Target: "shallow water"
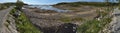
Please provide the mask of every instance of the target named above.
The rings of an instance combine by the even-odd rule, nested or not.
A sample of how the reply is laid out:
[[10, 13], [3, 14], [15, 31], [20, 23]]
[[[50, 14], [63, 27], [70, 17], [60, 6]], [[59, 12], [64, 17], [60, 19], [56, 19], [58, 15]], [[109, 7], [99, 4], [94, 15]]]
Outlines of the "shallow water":
[[41, 5], [37, 6], [39, 5], [35, 5], [33, 6], [29, 6], [31, 7], [35, 7], [45, 10], [53, 10], [57, 12], [68, 12], [70, 10], [65, 10], [59, 9], [49, 5]]

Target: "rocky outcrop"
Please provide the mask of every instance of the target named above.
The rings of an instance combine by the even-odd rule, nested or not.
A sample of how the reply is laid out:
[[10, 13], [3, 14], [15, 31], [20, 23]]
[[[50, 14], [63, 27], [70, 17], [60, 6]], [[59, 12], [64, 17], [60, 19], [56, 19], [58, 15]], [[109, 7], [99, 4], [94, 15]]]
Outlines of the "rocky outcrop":
[[35, 25], [36, 26], [44, 33], [76, 33], [77, 31], [77, 25], [72, 23], [65, 23], [63, 24], [62, 24], [58, 26], [45, 27], [43, 29], [41, 26]]
[[17, 29], [16, 26], [14, 18], [12, 15], [8, 15], [6, 22], [4, 22], [3, 30], [0, 32], [5, 33], [17, 33], [19, 32], [15, 29]]

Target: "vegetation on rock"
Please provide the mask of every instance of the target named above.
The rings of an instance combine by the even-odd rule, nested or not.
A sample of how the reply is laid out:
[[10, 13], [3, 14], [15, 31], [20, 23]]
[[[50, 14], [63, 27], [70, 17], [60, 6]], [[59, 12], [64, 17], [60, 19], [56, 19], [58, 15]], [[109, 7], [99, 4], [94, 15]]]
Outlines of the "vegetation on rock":
[[[17, 17], [19, 18], [14, 18], [16, 22], [16, 26], [18, 31], [21, 33], [40, 33], [40, 30], [35, 27], [28, 19], [23, 12], [19, 13], [22, 14]], [[9, 13], [13, 15], [16, 14], [14, 13], [18, 11], [15, 9], [14, 9]], [[14, 15], [14, 17], [15, 17], [15, 16]]]

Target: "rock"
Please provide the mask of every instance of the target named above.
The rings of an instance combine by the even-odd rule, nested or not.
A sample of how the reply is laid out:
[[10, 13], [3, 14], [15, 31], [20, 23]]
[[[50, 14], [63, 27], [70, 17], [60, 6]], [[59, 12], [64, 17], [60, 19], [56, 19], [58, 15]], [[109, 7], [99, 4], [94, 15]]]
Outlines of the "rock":
[[77, 29], [77, 25], [75, 24], [69, 23], [65, 23], [59, 26], [57, 26], [47, 27], [41, 28], [41, 31], [44, 33], [76, 33]]
[[15, 22], [16, 21], [12, 18], [15, 18], [11, 15], [9, 15], [6, 22], [4, 23], [3, 30], [0, 32], [5, 33], [18, 33]]

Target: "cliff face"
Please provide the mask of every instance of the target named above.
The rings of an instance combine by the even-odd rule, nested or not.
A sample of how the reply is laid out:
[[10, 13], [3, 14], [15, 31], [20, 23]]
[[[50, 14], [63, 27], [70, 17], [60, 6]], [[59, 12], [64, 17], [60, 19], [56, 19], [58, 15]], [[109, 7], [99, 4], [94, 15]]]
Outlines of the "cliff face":
[[8, 15], [6, 22], [4, 24], [3, 28], [1, 32], [4, 33], [17, 33], [19, 32], [15, 29], [17, 29], [16, 26], [14, 18], [12, 15]]

